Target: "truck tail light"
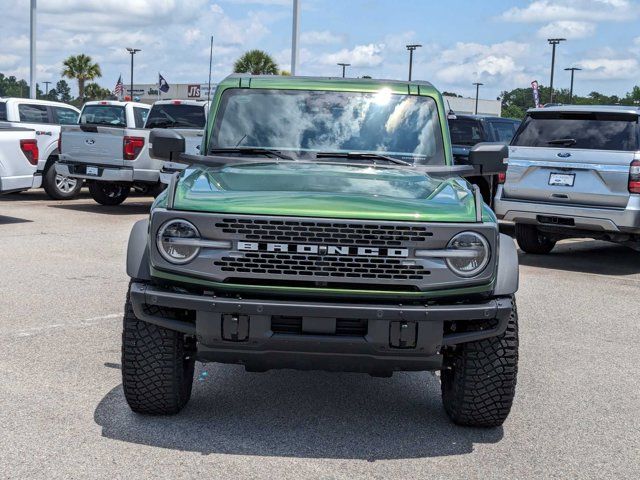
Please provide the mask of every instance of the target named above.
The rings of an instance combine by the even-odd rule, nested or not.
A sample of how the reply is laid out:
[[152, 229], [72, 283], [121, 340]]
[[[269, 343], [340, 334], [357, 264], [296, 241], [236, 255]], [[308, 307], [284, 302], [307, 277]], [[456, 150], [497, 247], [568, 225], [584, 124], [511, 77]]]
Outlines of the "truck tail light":
[[499, 184], [504, 184], [506, 180], [506, 172], [499, 172], [497, 176], [497, 180]]
[[33, 139], [24, 139], [20, 141], [20, 147], [25, 156], [29, 162], [29, 163], [33, 165], [37, 165], [39, 158], [39, 152], [38, 148], [37, 141]]
[[640, 194], [640, 160], [633, 160], [630, 166], [629, 174], [628, 189], [630, 193]]
[[125, 160], [134, 160], [142, 150], [145, 142], [144, 138], [140, 137], [125, 136], [123, 140], [123, 156]]

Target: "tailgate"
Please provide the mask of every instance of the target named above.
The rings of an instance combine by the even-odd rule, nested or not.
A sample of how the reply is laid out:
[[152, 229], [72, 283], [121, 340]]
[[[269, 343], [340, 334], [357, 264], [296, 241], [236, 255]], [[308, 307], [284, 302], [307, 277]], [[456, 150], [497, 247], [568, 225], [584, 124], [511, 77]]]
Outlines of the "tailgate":
[[630, 165], [634, 158], [634, 152], [597, 150], [510, 146], [508, 172], [504, 188], [504, 198], [581, 205], [597, 206], [615, 208], [625, 208], [629, 199], [628, 182]]
[[123, 151], [123, 140], [127, 130], [123, 128], [89, 125], [80, 126], [66, 126], [62, 128], [61, 137], [61, 152], [63, 160], [99, 165], [124, 166]]

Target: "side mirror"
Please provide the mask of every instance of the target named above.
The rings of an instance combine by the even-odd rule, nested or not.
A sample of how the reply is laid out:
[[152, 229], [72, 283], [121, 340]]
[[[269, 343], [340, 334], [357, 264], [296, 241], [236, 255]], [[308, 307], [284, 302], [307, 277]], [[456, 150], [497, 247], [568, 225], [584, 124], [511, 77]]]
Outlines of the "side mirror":
[[477, 144], [470, 150], [467, 164], [473, 166], [476, 174], [483, 175], [488, 175], [502, 173], [506, 172], [507, 168], [508, 150], [508, 146], [501, 143], [491, 143], [487, 142]]
[[179, 133], [174, 130], [157, 128], [151, 130], [149, 139], [151, 154], [152, 158], [171, 161], [178, 158], [182, 154], [185, 152], [185, 138]]

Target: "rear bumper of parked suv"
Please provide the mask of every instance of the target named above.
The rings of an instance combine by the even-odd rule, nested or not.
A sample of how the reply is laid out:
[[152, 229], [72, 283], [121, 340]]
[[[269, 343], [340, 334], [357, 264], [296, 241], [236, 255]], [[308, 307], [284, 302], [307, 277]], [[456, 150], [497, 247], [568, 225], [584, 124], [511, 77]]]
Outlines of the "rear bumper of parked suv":
[[467, 304], [410, 305], [342, 303], [219, 297], [181, 292], [136, 281], [131, 286], [130, 297], [136, 317], [143, 321], [195, 336], [198, 342], [198, 359], [205, 361], [244, 364], [248, 370], [260, 371], [275, 368], [285, 368], [354, 371], [385, 375], [399, 370], [435, 370], [441, 367], [441, 347], [500, 335], [505, 331], [513, 306], [511, 297], [500, 297]]
[[[155, 183], [159, 181], [159, 171], [155, 170], [143, 170], [130, 167], [122, 167], [79, 163], [67, 161], [59, 161], [56, 165], [56, 172], [64, 176], [69, 176], [75, 178], [105, 182], [124, 183], [144, 182], [145, 183]], [[86, 170], [87, 166], [95, 166], [98, 170], [98, 175], [87, 175]]]
[[494, 208], [497, 217], [502, 220], [524, 223], [580, 230], [611, 232], [640, 233], [640, 195], [630, 195], [628, 203], [625, 208], [606, 208], [586, 206], [565, 205], [504, 198], [502, 186], [500, 186], [496, 194]]

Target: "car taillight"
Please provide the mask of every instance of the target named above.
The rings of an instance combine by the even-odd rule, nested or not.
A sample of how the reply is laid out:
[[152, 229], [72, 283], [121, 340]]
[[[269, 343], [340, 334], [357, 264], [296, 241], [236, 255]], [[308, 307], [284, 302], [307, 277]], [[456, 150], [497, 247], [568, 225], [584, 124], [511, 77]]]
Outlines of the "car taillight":
[[498, 183], [500, 184], [504, 184], [506, 180], [506, 172], [499, 172], [497, 176]]
[[37, 165], [39, 157], [39, 152], [38, 148], [37, 141], [33, 139], [25, 139], [20, 141], [20, 147], [25, 156], [29, 162], [29, 163], [33, 165]]
[[629, 174], [628, 189], [630, 193], [635, 193], [640, 194], [640, 160], [633, 160], [630, 166]]
[[123, 140], [123, 156], [125, 160], [134, 160], [143, 149], [145, 140], [141, 137], [137, 137], [125, 136]]

